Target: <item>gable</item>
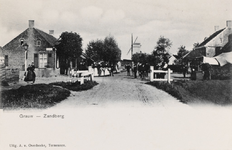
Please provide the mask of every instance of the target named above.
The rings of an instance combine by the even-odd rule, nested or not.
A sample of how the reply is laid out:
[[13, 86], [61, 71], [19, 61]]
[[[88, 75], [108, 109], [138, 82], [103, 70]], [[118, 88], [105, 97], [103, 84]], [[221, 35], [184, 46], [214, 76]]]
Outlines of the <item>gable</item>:
[[[30, 41], [33, 42], [34, 41], [35, 43], [37, 39], [44, 39], [42, 40], [47, 42], [46, 47], [48, 46], [49, 47], [53, 47], [57, 41], [57, 39], [51, 35], [48, 34], [38, 29], [33, 28], [32, 30], [28, 28], [8, 43], [2, 48], [5, 50], [23, 50], [21, 42], [21, 39], [25, 40], [23, 41], [27, 43]], [[30, 36], [30, 40], [29, 39]]]
[[50, 44], [51, 48], [52, 47], [56, 44], [57, 40], [56, 38], [51, 35], [44, 32], [38, 29], [34, 29], [35, 31], [36, 32], [42, 36], [45, 40], [46, 41]]
[[2, 49], [8, 50], [19, 49], [23, 48], [21, 46], [20, 39], [26, 39], [24, 40], [28, 39], [28, 30], [30, 29], [27, 29], [13, 39], [8, 43], [2, 47], [4, 48]]
[[204, 46], [208, 43], [218, 35], [225, 29], [226, 28], [222, 29], [218, 31], [217, 31], [207, 38], [201, 43], [200, 43], [198, 47], [200, 47]]

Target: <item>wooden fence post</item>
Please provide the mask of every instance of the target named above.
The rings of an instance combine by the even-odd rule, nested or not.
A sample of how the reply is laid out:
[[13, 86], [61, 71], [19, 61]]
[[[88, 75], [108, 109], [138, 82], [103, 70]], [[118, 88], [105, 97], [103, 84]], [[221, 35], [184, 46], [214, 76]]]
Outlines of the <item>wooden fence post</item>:
[[150, 66], [150, 81], [153, 81], [154, 76], [153, 69], [154, 71], [154, 66]]
[[170, 83], [170, 69], [168, 67], [168, 83]]

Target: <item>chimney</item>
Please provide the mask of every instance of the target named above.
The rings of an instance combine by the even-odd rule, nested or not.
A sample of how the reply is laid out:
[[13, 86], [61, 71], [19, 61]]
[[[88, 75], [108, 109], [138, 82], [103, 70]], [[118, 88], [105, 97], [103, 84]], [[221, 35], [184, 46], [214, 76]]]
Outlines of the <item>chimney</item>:
[[54, 30], [49, 30], [49, 34], [52, 35], [54, 35]]
[[214, 28], [215, 32], [219, 30], [219, 26], [214, 26]]
[[227, 20], [226, 23], [226, 27], [231, 28], [232, 26], [232, 20]]
[[34, 28], [34, 20], [29, 20], [29, 28]]

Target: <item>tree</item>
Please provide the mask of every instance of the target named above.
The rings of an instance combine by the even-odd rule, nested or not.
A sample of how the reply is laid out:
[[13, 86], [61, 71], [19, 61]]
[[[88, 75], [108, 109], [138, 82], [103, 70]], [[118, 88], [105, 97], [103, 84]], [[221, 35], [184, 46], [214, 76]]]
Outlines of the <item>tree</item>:
[[102, 56], [104, 47], [104, 44], [102, 40], [98, 40], [94, 41], [90, 41], [87, 46], [86, 53], [87, 56], [96, 62], [99, 62], [103, 60]]
[[179, 49], [177, 53], [177, 60], [176, 58], [175, 63], [180, 65], [184, 63], [182, 57], [188, 53], [190, 51], [186, 50], [185, 46], [181, 45], [178, 49]]
[[172, 43], [169, 39], [164, 37], [165, 36], [160, 36], [160, 37], [157, 42], [157, 46], [155, 46], [155, 51], [157, 51], [159, 53], [166, 53], [172, 45]]
[[114, 38], [114, 37], [109, 36], [105, 38], [104, 41], [104, 51], [102, 55], [103, 59], [103, 61], [108, 62], [109, 62], [110, 65], [116, 65], [116, 64], [120, 59], [121, 61], [121, 50], [120, 50], [116, 41]]
[[200, 44], [197, 42], [193, 44], [193, 49], [197, 48]]
[[144, 53], [136, 53], [132, 55], [132, 60], [136, 65], [138, 62], [144, 64], [148, 63], [148, 54]]
[[70, 62], [71, 63], [75, 61], [76, 61], [75, 63], [77, 66], [77, 60], [79, 60], [80, 56], [82, 53], [82, 39], [79, 34], [71, 32], [63, 32], [60, 37], [58, 43], [60, 43], [56, 46], [57, 50], [57, 55], [59, 59], [60, 62], [61, 74], [67, 74], [67, 70], [70, 66]]
[[170, 56], [167, 51], [171, 48], [172, 44], [172, 42], [167, 38], [165, 38], [162, 36], [161, 35], [157, 42], [157, 46], [155, 46], [155, 48], [152, 53], [152, 54], [149, 58], [150, 61], [154, 61], [155, 62], [151, 62], [149, 63], [155, 66], [157, 66], [159, 64], [164, 64], [164, 63], [168, 64]]
[[177, 54], [178, 58], [181, 58], [189, 52], [190, 51], [186, 50], [185, 46], [181, 45], [183, 46], [181, 46], [177, 49], [179, 49]]
[[120, 50], [116, 41], [113, 37], [107, 36], [103, 41], [101, 40], [91, 41], [87, 46], [86, 52], [87, 56], [91, 58], [96, 62], [103, 61], [107, 64], [112, 65], [116, 65], [116, 64], [121, 58], [121, 50]]

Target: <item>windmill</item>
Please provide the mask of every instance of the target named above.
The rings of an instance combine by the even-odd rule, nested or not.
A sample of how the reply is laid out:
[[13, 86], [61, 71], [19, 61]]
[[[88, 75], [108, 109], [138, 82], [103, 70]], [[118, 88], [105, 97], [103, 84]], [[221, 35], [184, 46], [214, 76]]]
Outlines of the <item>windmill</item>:
[[138, 37], [136, 37], [136, 38], [133, 43], [133, 33], [131, 36], [131, 47], [128, 52], [127, 55], [128, 55], [130, 51], [131, 53], [131, 58], [132, 60], [134, 46], [137, 47], [139, 47], [140, 49], [141, 45], [140, 43], [135, 43]]

